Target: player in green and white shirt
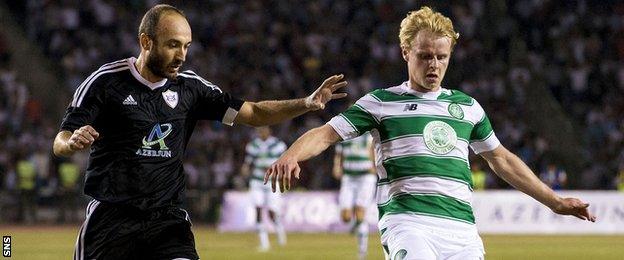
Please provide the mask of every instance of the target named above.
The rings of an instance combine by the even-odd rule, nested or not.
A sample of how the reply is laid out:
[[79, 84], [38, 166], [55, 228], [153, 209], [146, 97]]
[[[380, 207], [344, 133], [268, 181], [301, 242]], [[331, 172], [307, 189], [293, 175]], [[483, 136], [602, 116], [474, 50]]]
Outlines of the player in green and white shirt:
[[264, 207], [268, 208], [270, 218], [275, 225], [275, 229], [278, 237], [278, 243], [283, 246], [286, 242], [286, 236], [284, 228], [280, 220], [281, 198], [281, 194], [272, 193], [270, 187], [262, 182], [264, 174], [268, 167], [279, 158], [279, 157], [286, 149], [285, 143], [271, 135], [271, 131], [269, 127], [258, 127], [257, 132], [258, 136], [247, 144], [245, 161], [240, 172], [245, 176], [249, 176], [249, 189], [252, 200], [256, 208], [256, 227], [260, 241], [259, 251], [267, 251], [270, 247], [267, 229], [262, 220], [262, 211]]
[[335, 151], [333, 173], [335, 178], [341, 180], [341, 185], [339, 193], [339, 205], [341, 209], [341, 217], [344, 223], [348, 223], [352, 221], [352, 216], [356, 216], [353, 225], [352, 232], [356, 234], [358, 245], [358, 254], [361, 259], [367, 255], [369, 226], [365, 219], [366, 213], [366, 209], [371, 203], [375, 193], [376, 181], [374, 162], [374, 153], [372, 147], [372, 137], [368, 133], [352, 139], [336, 144]]
[[401, 85], [374, 91], [361, 98], [356, 104], [323, 126], [310, 130], [301, 137], [267, 170], [264, 181], [271, 181], [273, 189], [279, 179], [281, 190], [288, 189], [293, 176], [298, 179], [300, 170], [298, 162], [315, 156], [336, 142], [353, 138], [370, 130], [374, 140], [377, 170], [379, 177], [377, 196], [380, 218], [379, 225], [382, 243], [388, 259], [484, 259], [483, 246], [477, 232], [471, 206], [472, 183], [468, 160], [468, 147], [485, 159], [497, 175], [521, 191], [531, 196], [559, 214], [572, 215], [585, 220], [595, 221], [595, 216], [588, 213], [587, 204], [576, 198], [561, 198], [537, 178], [533, 172], [516, 156], [500, 144], [483, 109], [474, 99], [459, 91], [442, 88], [441, 84], [450, 60], [452, 49], [459, 36], [454, 30], [451, 20], [425, 6], [419, 10], [412, 12], [402, 21], [399, 35], [403, 57], [407, 64], [409, 79]]

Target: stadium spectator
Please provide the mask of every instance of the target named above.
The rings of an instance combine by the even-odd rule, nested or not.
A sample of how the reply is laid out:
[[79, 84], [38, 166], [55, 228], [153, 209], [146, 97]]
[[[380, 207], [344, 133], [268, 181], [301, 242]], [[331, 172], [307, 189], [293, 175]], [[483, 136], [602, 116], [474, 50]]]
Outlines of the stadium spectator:
[[618, 191], [623, 192], [624, 192], [624, 167], [621, 167], [616, 177], [616, 186]]
[[37, 201], [38, 197], [37, 192], [37, 175], [38, 175], [35, 163], [32, 158], [24, 149], [17, 154], [15, 162], [15, 170], [17, 178], [17, 186], [19, 190], [19, 212], [18, 221], [30, 224], [37, 222]]
[[81, 193], [80, 189], [79, 180], [81, 180], [81, 171], [79, 162], [72, 160], [76, 157], [68, 158], [57, 158], [53, 163], [56, 167], [58, 182], [57, 196], [58, 210], [57, 223], [72, 223], [78, 221], [77, 212], [81, 205], [78, 203], [81, 197]]
[[486, 189], [487, 178], [487, 174], [486, 173], [482, 168], [480, 163], [478, 162], [471, 162], [471, 173], [474, 191], [482, 191]]
[[552, 189], [557, 190], [565, 189], [567, 186], [567, 175], [565, 171], [553, 162], [548, 162], [546, 166], [539, 175], [540, 179]]

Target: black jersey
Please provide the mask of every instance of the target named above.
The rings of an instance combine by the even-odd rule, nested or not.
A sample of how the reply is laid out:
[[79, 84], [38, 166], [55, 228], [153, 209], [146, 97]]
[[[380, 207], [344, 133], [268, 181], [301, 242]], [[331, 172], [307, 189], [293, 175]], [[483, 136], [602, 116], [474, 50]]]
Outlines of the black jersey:
[[181, 72], [175, 80], [166, 79], [155, 83], [148, 82], [138, 72], [134, 64], [136, 59], [132, 58], [106, 64], [89, 76], [77, 89], [63, 119], [61, 130], [73, 131], [85, 125], [91, 125], [100, 135], [91, 148], [84, 189], [85, 193], [96, 200], [132, 206], [142, 209], [150, 209], [170, 205], [178, 205], [183, 197], [185, 178], [182, 165], [184, 152], [197, 120], [217, 120], [231, 126], [243, 102], [222, 91], [216, 86], [190, 71]]

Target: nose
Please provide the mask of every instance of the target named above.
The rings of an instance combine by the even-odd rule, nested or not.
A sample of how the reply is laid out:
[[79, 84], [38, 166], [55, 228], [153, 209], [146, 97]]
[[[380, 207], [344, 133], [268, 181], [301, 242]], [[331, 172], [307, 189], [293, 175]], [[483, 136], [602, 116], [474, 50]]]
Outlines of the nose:
[[440, 60], [436, 57], [434, 57], [429, 60], [429, 67], [432, 68], [438, 68], [439, 64], [440, 64]]
[[184, 47], [180, 47], [176, 53], [175, 58], [180, 61], [183, 62], [185, 61], [185, 59], [188, 49]]

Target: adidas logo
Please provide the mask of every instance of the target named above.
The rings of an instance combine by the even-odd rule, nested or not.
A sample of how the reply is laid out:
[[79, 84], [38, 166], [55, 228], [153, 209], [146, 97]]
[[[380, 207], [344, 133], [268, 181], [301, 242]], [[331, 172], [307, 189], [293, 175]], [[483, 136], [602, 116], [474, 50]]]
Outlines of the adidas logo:
[[123, 102], [122, 104], [125, 105], [138, 105], [138, 104], [130, 94]]

